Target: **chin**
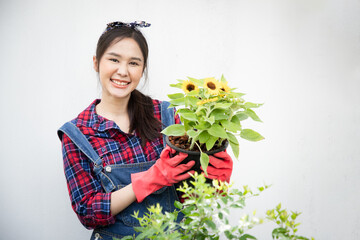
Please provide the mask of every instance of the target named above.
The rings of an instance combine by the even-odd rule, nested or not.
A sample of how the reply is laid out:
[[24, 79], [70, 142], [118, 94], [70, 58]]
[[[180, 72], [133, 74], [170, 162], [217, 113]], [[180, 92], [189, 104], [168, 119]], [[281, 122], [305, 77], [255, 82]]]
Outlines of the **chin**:
[[121, 100], [124, 99], [128, 99], [129, 98], [131, 93], [126, 93], [128, 94], [114, 94], [111, 96], [115, 99]]

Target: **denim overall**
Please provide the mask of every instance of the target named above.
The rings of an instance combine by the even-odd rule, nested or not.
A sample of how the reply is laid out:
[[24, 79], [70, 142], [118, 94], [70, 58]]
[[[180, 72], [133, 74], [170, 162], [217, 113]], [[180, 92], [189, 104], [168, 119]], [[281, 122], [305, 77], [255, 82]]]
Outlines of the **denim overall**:
[[[86, 138], [74, 124], [70, 122], [67, 122], [60, 128], [58, 132], [60, 139], [64, 132], [77, 146], [94, 164], [93, 172], [100, 180], [103, 187], [106, 192], [111, 192], [122, 188], [131, 183], [131, 174], [148, 170], [156, 161], [132, 164], [114, 165], [109, 165], [103, 168], [102, 160], [95, 151]], [[162, 206], [163, 211], [175, 211], [174, 202], [175, 200], [179, 200], [174, 186], [164, 187], [145, 198], [145, 200], [141, 203], [134, 202], [116, 216], [116, 222], [113, 224], [108, 226], [95, 229], [92, 234], [91, 240], [96, 240], [100, 239], [107, 240], [113, 240], [113, 237], [117, 238], [121, 238], [128, 235], [139, 235], [134, 229], [134, 227], [140, 226], [138, 220], [131, 216], [138, 210], [141, 217], [147, 210], [147, 208], [158, 203]], [[174, 108], [168, 108], [169, 102], [161, 102], [161, 117], [164, 127], [174, 124]], [[182, 217], [179, 215], [178, 220], [180, 221]], [[163, 139], [164, 145], [165, 148], [165, 139]]]

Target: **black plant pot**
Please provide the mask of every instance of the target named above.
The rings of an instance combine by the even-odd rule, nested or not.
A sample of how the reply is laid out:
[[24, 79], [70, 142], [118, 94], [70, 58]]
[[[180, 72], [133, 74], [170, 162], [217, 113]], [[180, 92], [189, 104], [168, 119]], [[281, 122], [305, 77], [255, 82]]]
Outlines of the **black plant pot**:
[[[188, 154], [187, 158], [184, 159], [181, 163], [181, 164], [185, 164], [193, 160], [195, 161], [195, 165], [189, 170], [194, 170], [199, 173], [199, 174], [203, 172], [200, 167], [201, 167], [200, 160], [200, 152], [198, 151], [193, 151], [187, 150], [177, 147], [171, 143], [168, 136], [167, 135], [165, 139], [167, 145], [176, 150], [176, 153], [172, 155], [174, 156], [176, 155], [180, 152], [182, 152]], [[205, 153], [210, 156], [216, 153], [224, 151], [228, 146], [229, 144], [227, 140], [225, 140], [220, 148], [206, 152]], [[212, 181], [211, 179], [207, 179], [207, 183], [211, 183]]]

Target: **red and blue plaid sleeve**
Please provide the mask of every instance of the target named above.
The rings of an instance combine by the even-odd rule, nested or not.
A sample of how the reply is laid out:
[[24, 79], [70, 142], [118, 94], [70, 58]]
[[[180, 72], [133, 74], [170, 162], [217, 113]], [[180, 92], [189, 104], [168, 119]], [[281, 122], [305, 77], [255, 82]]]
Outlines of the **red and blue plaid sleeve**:
[[65, 133], [62, 140], [62, 146], [64, 166], [65, 176], [67, 181], [67, 185], [71, 201], [72, 207], [81, 222], [86, 228], [90, 229], [111, 224], [115, 222], [115, 220], [110, 211], [110, 201], [111, 193], [105, 193], [98, 179], [92, 174], [90, 161], [87, 158], [70, 139]]
[[[180, 118], [179, 115], [175, 115], [175, 124], [181, 124]], [[174, 109], [175, 114], [176, 113], [176, 109]]]

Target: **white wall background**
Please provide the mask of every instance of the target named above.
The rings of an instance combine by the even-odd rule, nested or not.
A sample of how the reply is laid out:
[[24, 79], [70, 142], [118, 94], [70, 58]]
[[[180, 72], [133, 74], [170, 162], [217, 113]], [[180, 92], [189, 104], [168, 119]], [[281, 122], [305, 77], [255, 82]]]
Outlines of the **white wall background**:
[[[91, 232], [82, 227], [71, 208], [63, 172], [61, 150], [55, 131], [65, 122], [73, 118], [99, 96], [97, 77], [92, 68], [92, 60], [97, 40], [108, 22], [116, 20], [130, 21], [145, 20], [153, 25], [143, 31], [150, 45], [149, 84], [145, 91], [155, 98], [167, 99], [166, 94], [174, 90], [167, 86], [178, 78], [220, 76], [224, 73], [231, 85], [248, 94], [245, 99], [265, 103], [257, 112], [265, 123], [245, 123], [263, 134], [267, 139], [259, 144], [242, 141], [239, 161], [235, 163], [233, 178], [237, 186], [246, 185], [256, 187], [264, 182], [274, 185], [258, 198], [249, 201], [249, 210], [258, 209], [258, 215], [280, 202], [289, 209], [303, 212], [299, 219], [302, 223], [299, 233], [319, 239], [360, 239], [359, 183], [360, 179], [360, 95], [360, 0], [229, 0], [173, 1], [159, 0], [147, 1], [93, 0], [79, 1], [13, 0], [0, 2], [0, 107], [1, 111], [0, 160], [0, 201], [0, 239], [89, 239]], [[253, 232], [260, 239], [271, 239], [272, 224], [266, 224]]]

